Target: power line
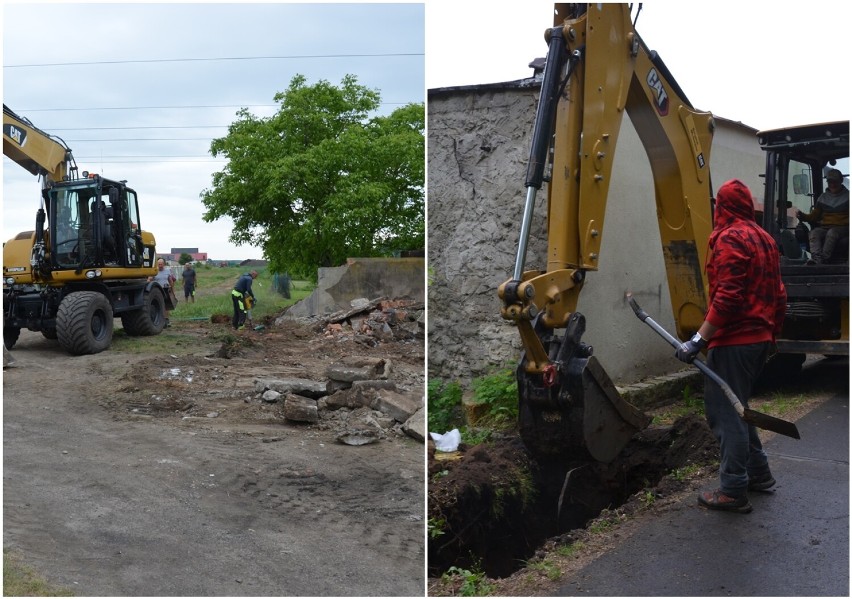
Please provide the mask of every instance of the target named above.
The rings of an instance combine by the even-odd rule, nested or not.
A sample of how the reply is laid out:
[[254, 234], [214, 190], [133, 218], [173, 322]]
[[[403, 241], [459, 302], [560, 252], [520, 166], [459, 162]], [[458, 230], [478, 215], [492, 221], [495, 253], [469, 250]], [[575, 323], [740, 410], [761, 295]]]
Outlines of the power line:
[[69, 138], [65, 141], [70, 144], [71, 143], [96, 142], [100, 143], [107, 142], [124, 142], [155, 141], [159, 142], [168, 141], [211, 141], [212, 137], [206, 137], [204, 138], [122, 138], [100, 139], [77, 139]]
[[189, 62], [243, 61], [256, 60], [278, 60], [301, 59], [334, 58], [376, 58], [389, 57], [424, 56], [424, 53], [381, 53], [377, 54], [345, 54], [311, 55], [264, 56], [250, 57], [227, 57], [195, 58], [149, 59], [79, 62], [57, 63], [43, 63], [8, 65], [4, 65], [4, 68], [33, 68], [67, 66], [82, 66], [112, 64], [143, 64]]
[[[148, 106], [126, 107], [103, 107], [81, 108], [67, 107], [69, 108], [50, 108], [20, 109], [15, 111], [23, 113], [26, 112], [49, 112], [72, 111], [141, 110], [174, 109], [237, 108], [266, 108], [279, 107], [279, 104], [234, 104], [230, 105], [192, 105], [170, 106]], [[382, 105], [403, 105], [408, 104], [403, 102], [381, 102]]]
[[65, 128], [50, 128], [51, 131], [71, 131], [80, 130], [84, 131], [91, 130], [135, 130], [158, 129], [210, 129], [210, 128], [225, 129], [230, 125], [204, 125], [182, 126], [170, 126], [162, 125], [160, 126], [147, 126], [125, 127], [87, 127]]

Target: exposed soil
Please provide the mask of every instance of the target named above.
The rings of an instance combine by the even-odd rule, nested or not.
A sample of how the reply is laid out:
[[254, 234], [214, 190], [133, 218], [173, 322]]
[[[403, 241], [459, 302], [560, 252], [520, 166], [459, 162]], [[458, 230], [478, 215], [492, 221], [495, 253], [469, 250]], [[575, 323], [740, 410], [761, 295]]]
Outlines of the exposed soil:
[[[341, 329], [331, 333], [314, 324], [266, 322], [264, 330], [229, 331], [227, 323], [173, 321], [160, 337], [171, 344], [167, 352], [142, 353], [114, 348], [96, 355], [73, 357], [39, 334], [24, 330], [12, 353], [16, 364], [4, 370], [4, 548], [12, 550], [52, 582], [89, 596], [154, 595], [422, 595], [424, 590], [423, 443], [403, 433], [401, 424], [370, 409], [321, 410], [321, 420], [313, 425], [284, 419], [280, 403], [263, 402], [254, 380], [265, 378], [297, 378], [324, 381], [327, 367], [350, 355], [383, 359], [391, 364], [389, 379], [401, 394], [424, 397], [424, 338], [407, 335], [379, 342]], [[364, 422], [373, 423], [376, 441], [362, 446], [344, 445], [336, 440], [341, 431]]]
[[[617, 459], [609, 465], [535, 463], [517, 436], [508, 435], [486, 445], [466, 446], [463, 442], [455, 454], [438, 453], [429, 445], [428, 513], [430, 528], [428, 544], [428, 594], [435, 597], [461, 595], [466, 579], [459, 571], [482, 572], [489, 596], [550, 596], [557, 592], [558, 584], [631, 536], [644, 522], [680, 505], [686, 495], [694, 493], [718, 474], [718, 446], [702, 416], [688, 415], [665, 427], [651, 427], [636, 435]], [[836, 393], [837, 384], [830, 360], [817, 361], [793, 382], [784, 380], [784, 394], [798, 397], [797, 405], [786, 410], [782, 418], [794, 422]], [[767, 384], [751, 401], [751, 408], [760, 412], [780, 387]], [[775, 434], [760, 430], [764, 442]], [[453, 566], [457, 575], [443, 575]]]
[[429, 450], [429, 518], [432, 523], [442, 523], [444, 533], [429, 542], [429, 568], [431, 577], [439, 575], [452, 566], [470, 569], [480, 569], [490, 577], [507, 577], [531, 558], [547, 539], [581, 527], [604, 510], [622, 506], [634, 494], [646, 488], [659, 495], [672, 493], [674, 481], [660, 482], [666, 474], [690, 464], [708, 464], [718, 459], [718, 447], [704, 420], [693, 415], [680, 418], [672, 426], [648, 428], [635, 436], [615, 461], [607, 465], [587, 462], [550, 463], [534, 462], [518, 437], [510, 436], [487, 445], [461, 446], [457, 455], [450, 456]]

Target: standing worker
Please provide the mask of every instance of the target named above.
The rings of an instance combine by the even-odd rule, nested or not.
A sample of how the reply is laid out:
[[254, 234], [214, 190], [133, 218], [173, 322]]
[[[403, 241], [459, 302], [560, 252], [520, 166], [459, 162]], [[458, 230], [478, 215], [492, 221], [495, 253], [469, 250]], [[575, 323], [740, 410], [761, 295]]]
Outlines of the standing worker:
[[191, 263], [187, 263], [184, 265], [183, 280], [183, 284], [185, 296], [185, 299], [193, 303], [194, 303], [195, 292], [197, 283], [196, 282], [197, 279], [196, 272], [192, 267]]
[[252, 290], [252, 285], [253, 281], [258, 275], [257, 270], [252, 270], [251, 272], [241, 275], [232, 291], [232, 296], [234, 312], [232, 323], [235, 329], [239, 330], [244, 328], [247, 306], [245, 301], [247, 296], [251, 298], [252, 304], [256, 304], [256, 299]]
[[[746, 408], [755, 382], [781, 329], [786, 309], [786, 292], [780, 277], [780, 258], [776, 242], [754, 221], [754, 207], [750, 190], [740, 181], [735, 179], [722, 184], [716, 196], [713, 231], [710, 236], [706, 268], [709, 285], [709, 305], [704, 321], [695, 335], [677, 350], [676, 357], [689, 364], [701, 350], [708, 347], [707, 365], [727, 382]], [[698, 504], [710, 509], [747, 513], [752, 510], [746, 491], [767, 491], [775, 483], [756, 428], [740, 418], [720, 387], [710, 379], [705, 379], [704, 402], [708, 424], [720, 444], [720, 489], [699, 493]]]
[[[173, 292], [171, 288], [175, 281], [175, 277], [172, 275], [171, 270], [166, 268], [164, 258], [157, 259], [157, 265], [158, 271], [156, 275], [147, 277], [149, 282], [155, 281], [160, 284], [167, 296], [168, 295]], [[164, 327], [170, 327], [170, 322], [169, 318], [170, 312], [167, 308], [164, 309], [165, 321]], [[177, 300], [172, 296], [175, 304]]]

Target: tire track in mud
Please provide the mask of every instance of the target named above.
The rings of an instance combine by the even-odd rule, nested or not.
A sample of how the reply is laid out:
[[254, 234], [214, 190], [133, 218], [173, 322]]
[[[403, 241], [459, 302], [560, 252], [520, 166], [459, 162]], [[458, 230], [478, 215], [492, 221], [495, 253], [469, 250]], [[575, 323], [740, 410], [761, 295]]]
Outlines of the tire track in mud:
[[[336, 444], [330, 433], [305, 427], [253, 423], [247, 426], [205, 420], [182, 421], [180, 417], [137, 417], [109, 408], [107, 402], [120, 396], [125, 373], [143, 368], [150, 356], [102, 354], [72, 358], [24, 335], [15, 356], [19, 365], [4, 377], [4, 545], [21, 552], [34, 567], [84, 595], [343, 595], [420, 595], [424, 587], [423, 446], [408, 440], [383, 441], [372, 446], [352, 447]], [[196, 391], [207, 394], [212, 389], [198, 384]]]
[[[214, 483], [222, 493], [241, 496], [266, 512], [268, 518], [286, 520], [289, 525], [296, 524], [308, 530], [322, 530], [325, 534], [348, 538], [354, 548], [368, 548], [387, 558], [410, 560], [414, 563], [422, 563], [424, 559], [423, 484], [414, 464], [401, 463], [397, 471], [389, 473], [371, 468], [368, 463], [369, 456], [362, 457], [363, 463], [353, 466], [351, 456], [347, 458], [345, 468], [337, 465], [339, 452], [362, 451], [363, 447], [347, 447], [336, 445], [332, 439], [316, 438], [306, 451], [299, 441], [292, 439], [266, 445], [255, 437], [237, 438], [231, 440], [244, 447], [248, 460], [233, 460], [233, 450], [225, 450], [221, 441], [208, 446], [209, 458], [202, 467], [216, 474]], [[404, 442], [394, 441], [377, 450], [385, 452], [395, 452], [388, 445]]]

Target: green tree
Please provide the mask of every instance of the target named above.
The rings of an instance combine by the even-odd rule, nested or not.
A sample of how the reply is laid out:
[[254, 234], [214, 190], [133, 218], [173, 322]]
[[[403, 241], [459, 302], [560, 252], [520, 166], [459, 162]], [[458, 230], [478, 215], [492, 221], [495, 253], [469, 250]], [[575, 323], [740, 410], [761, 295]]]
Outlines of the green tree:
[[260, 119], [242, 108], [225, 136], [211, 142], [211, 155], [227, 157], [228, 165], [213, 176], [212, 188], [201, 193], [207, 223], [226, 216], [235, 222], [230, 238], [233, 243], [261, 246], [272, 270], [316, 277], [316, 267], [341, 265], [346, 258], [389, 255], [398, 250], [423, 248], [425, 237], [424, 198], [425, 162], [425, 105], [409, 103], [386, 116], [369, 116], [380, 107], [380, 93], [358, 84], [355, 75], [346, 75], [338, 87], [323, 80], [309, 87], [303, 75], [294, 76], [287, 90], [274, 98], [280, 105], [275, 115]]
[[193, 261], [193, 257], [190, 254], [186, 253], [181, 253], [181, 254], [178, 261], [180, 265], [184, 265]]

